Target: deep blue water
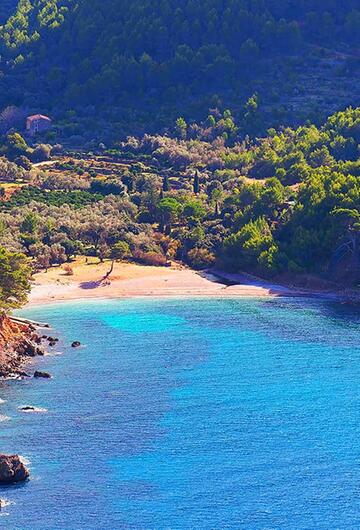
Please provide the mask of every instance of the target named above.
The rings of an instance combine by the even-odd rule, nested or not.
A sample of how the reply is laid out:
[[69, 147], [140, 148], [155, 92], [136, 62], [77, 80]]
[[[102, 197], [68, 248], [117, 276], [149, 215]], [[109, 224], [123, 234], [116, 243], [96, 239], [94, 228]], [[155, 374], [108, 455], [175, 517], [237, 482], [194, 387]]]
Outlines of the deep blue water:
[[[360, 310], [335, 303], [292, 299], [247, 300], [144, 300], [78, 302], [34, 308], [21, 314], [51, 323], [61, 339], [58, 350], [64, 353], [37, 360], [34, 367], [52, 372], [54, 379], [0, 382], [1, 414], [10, 418], [0, 423], [2, 452], [18, 452], [30, 461], [32, 480], [20, 487], [0, 488], [0, 497], [11, 501], [0, 518], [0, 526], [9, 530], [222, 529], [360, 529]], [[20, 405], [33, 405], [48, 409], [44, 414], [24, 414], [17, 410]], [[85, 346], [75, 351], [69, 346], [72, 340], [80, 340]]]

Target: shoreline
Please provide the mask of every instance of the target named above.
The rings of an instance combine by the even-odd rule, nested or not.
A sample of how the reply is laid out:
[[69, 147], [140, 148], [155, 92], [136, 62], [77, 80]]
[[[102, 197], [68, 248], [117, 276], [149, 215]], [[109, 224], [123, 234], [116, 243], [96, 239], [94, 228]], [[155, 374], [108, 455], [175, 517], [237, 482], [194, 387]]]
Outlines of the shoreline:
[[26, 308], [47, 304], [71, 301], [125, 299], [134, 298], [263, 298], [286, 297], [318, 298], [339, 301], [356, 301], [344, 292], [340, 292], [324, 290], [313, 290], [294, 288], [270, 282], [245, 273], [235, 274], [220, 271], [216, 269], [198, 272], [177, 264], [167, 267], [159, 267], [147, 266], [130, 263], [115, 263], [112, 273], [108, 275], [110, 262], [89, 261], [80, 256], [71, 266], [74, 272], [70, 277], [62, 267], [53, 267], [47, 272], [43, 271], [35, 275], [33, 285]]
[[230, 275], [216, 271], [197, 272], [187, 268], [176, 265], [171, 267], [160, 267], [146, 266], [129, 263], [115, 263], [113, 272], [108, 276], [109, 262], [99, 263], [89, 263], [79, 257], [73, 265], [73, 275], [68, 276], [62, 267], [53, 268], [46, 272], [40, 272], [35, 275], [33, 285], [26, 308], [33, 306], [74, 300], [101, 299], [155, 298], [212, 297], [224, 298], [247, 297], [304, 296], [306, 293], [263, 281], [243, 275]]

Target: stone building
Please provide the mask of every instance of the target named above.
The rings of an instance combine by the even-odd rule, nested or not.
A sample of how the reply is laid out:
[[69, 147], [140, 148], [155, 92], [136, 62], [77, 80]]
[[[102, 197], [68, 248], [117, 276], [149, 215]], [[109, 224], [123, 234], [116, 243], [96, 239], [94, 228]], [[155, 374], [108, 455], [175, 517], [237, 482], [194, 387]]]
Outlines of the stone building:
[[36, 135], [34, 134], [45, 132], [51, 129], [52, 125], [52, 120], [48, 116], [37, 114], [28, 117], [26, 121], [26, 129], [27, 133], [31, 136]]

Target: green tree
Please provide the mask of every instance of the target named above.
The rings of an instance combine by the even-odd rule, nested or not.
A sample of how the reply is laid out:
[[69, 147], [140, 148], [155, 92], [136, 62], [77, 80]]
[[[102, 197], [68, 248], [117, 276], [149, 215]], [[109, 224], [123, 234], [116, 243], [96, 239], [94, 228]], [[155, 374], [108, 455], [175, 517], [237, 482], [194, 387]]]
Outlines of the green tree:
[[112, 246], [111, 251], [111, 258], [117, 260], [122, 260], [130, 256], [131, 254], [130, 247], [128, 243], [124, 241], [118, 241]]
[[170, 188], [169, 187], [169, 180], [167, 175], [164, 175], [163, 179], [163, 183], [162, 188], [163, 192], [168, 192]]
[[265, 218], [264, 217], [251, 221], [245, 225], [236, 233], [225, 239], [224, 244], [225, 257], [230, 262], [238, 269], [255, 270], [274, 271], [277, 248], [268, 224]]
[[253, 94], [247, 101], [244, 107], [243, 127], [244, 131], [248, 134], [254, 134], [259, 129], [260, 125], [259, 100], [258, 94]]
[[30, 290], [30, 286], [31, 268], [26, 257], [23, 254], [9, 251], [3, 247], [0, 247], [0, 304], [2, 308], [6, 310], [20, 307], [27, 301], [27, 295]]
[[188, 127], [186, 122], [183, 117], [179, 117], [176, 121], [176, 131], [178, 135], [181, 139], [186, 139], [187, 135], [187, 129]]
[[189, 200], [183, 205], [183, 209], [182, 214], [186, 219], [194, 218], [192, 219], [200, 219], [204, 217], [206, 212], [204, 205], [199, 201], [197, 200]]
[[200, 184], [199, 173], [200, 172], [196, 171], [194, 177], [193, 186], [193, 190], [195, 194], [199, 194], [200, 190]]
[[11, 160], [19, 156], [26, 155], [28, 152], [29, 148], [26, 142], [22, 136], [18, 133], [8, 134], [6, 144], [7, 150], [7, 154]]
[[180, 214], [182, 210], [182, 206], [175, 198], [169, 197], [165, 197], [159, 201], [157, 208], [158, 216], [161, 230], [166, 233], [170, 233], [173, 224]]
[[39, 217], [33, 212], [29, 212], [24, 218], [20, 227], [20, 230], [25, 233], [31, 234], [35, 234], [39, 224]]

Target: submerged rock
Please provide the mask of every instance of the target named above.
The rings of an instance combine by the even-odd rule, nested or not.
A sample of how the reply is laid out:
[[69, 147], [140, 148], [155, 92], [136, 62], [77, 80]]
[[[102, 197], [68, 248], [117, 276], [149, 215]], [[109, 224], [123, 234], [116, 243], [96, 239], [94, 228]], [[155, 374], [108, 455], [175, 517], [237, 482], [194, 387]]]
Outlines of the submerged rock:
[[72, 348], [77, 348], [81, 346], [81, 343], [79, 341], [75, 341], [71, 344]]
[[19, 455], [8, 455], [0, 454], [0, 484], [10, 484], [24, 481], [28, 479], [30, 474], [28, 470], [21, 460]]
[[35, 371], [34, 374], [34, 378], [43, 378], [50, 379], [52, 377], [50, 373], [46, 372], [39, 371]]

